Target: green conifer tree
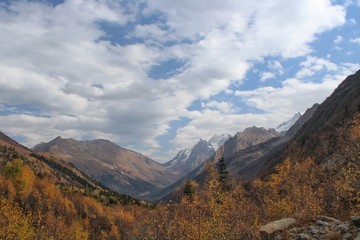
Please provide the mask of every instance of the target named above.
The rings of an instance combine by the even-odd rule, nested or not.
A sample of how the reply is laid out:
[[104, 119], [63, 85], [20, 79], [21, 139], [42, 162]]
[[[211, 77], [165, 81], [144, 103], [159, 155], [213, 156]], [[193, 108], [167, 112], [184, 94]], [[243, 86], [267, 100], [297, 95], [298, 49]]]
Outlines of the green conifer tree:
[[217, 166], [219, 177], [218, 181], [219, 180], [221, 187], [222, 190], [224, 191], [228, 191], [232, 188], [231, 187], [229, 183], [229, 180], [227, 168], [226, 166], [224, 157], [222, 156], [218, 161]]

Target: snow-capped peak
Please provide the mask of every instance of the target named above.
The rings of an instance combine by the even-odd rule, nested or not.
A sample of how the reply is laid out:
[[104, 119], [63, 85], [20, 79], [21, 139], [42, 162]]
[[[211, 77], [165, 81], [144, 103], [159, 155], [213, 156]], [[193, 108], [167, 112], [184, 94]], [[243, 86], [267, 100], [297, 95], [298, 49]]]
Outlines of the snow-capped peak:
[[171, 168], [176, 165], [180, 163], [181, 162], [186, 162], [190, 155], [192, 150], [192, 149], [187, 148], [189, 149], [184, 149], [178, 152], [178, 154], [170, 161], [164, 164], [165, 167], [167, 168]]
[[211, 144], [215, 151], [228, 140], [231, 136], [230, 134], [220, 134], [218, 135], [214, 135], [209, 141], [210, 145]]
[[296, 113], [292, 118], [287, 121], [284, 122], [279, 125], [276, 129], [277, 132], [283, 132], [289, 130], [293, 125], [301, 116], [301, 114], [300, 113]]

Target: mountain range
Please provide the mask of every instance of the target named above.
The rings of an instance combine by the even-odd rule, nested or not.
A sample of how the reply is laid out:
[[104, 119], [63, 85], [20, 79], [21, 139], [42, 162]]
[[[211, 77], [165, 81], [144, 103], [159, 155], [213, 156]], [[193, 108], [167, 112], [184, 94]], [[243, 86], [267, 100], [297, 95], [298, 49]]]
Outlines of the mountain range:
[[[107, 140], [102, 139], [98, 139], [90, 141], [80, 141], [72, 139], [63, 139], [60, 136], [47, 143], [41, 143], [37, 145], [30, 150], [3, 134], [1, 139], [5, 139], [8, 145], [16, 146], [18, 150], [28, 154], [33, 152], [42, 156], [52, 156], [63, 160], [64, 162], [72, 164], [83, 173], [106, 187], [122, 194], [126, 194], [138, 198], [155, 200], [165, 196], [173, 191], [182, 184], [185, 179], [192, 179], [202, 175], [206, 162], [214, 162], [223, 155], [227, 160], [230, 156], [234, 156], [240, 151], [250, 148], [274, 138], [280, 137], [281, 134], [274, 129], [266, 129], [254, 126], [237, 133], [233, 136], [226, 134], [215, 135], [208, 141], [201, 139], [191, 149], [184, 149], [178, 152], [176, 156], [168, 162], [161, 164], [141, 154], [131, 150], [123, 148]], [[297, 114], [283, 125], [282, 129], [293, 124], [294, 119], [298, 116]], [[237, 160], [233, 160], [229, 168], [232, 172], [233, 168], [238, 170]], [[260, 149], [249, 158], [253, 158], [257, 154], [264, 150]]]
[[[138, 198], [154, 200], [164, 198], [183, 184], [186, 179], [193, 179], [201, 182], [204, 177], [206, 164], [214, 164], [219, 158], [224, 157], [229, 173], [244, 181], [249, 181], [257, 177], [265, 176], [272, 172], [275, 166], [283, 160], [289, 150], [289, 146], [295, 143], [303, 148], [315, 149], [320, 140], [319, 135], [335, 134], [330, 130], [338, 123], [360, 111], [360, 71], [346, 78], [339, 86], [322, 104], [315, 104], [302, 115], [298, 112], [289, 120], [281, 124], [275, 129], [268, 129], [252, 126], [232, 136], [226, 134], [216, 135], [208, 141], [200, 139], [192, 148], [182, 150], [171, 160], [163, 164], [157, 162], [137, 152], [123, 148], [107, 140], [100, 139], [89, 141], [80, 141], [58, 137], [47, 143], [40, 143], [31, 150], [19, 144], [4, 134], [0, 132], [0, 145], [10, 147], [23, 154], [31, 155], [39, 161], [44, 157], [62, 160], [56, 160], [53, 164], [69, 168], [90, 185], [94, 186], [98, 183], [109, 189]], [[49, 165], [47, 173], [52, 171]]]

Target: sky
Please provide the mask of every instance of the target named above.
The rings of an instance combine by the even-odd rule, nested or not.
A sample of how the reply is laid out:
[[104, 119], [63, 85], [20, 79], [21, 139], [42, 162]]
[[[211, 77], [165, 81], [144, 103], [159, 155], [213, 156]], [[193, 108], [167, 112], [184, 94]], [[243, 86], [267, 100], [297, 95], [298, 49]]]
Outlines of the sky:
[[320, 103], [328, 97], [344, 78], [360, 69], [360, 0], [262, 0], [256, 1], [234, 0], [137, 0], [0, 0], [0, 130], [28, 147], [51, 140], [58, 136], [80, 140], [108, 139], [123, 147], [138, 151], [160, 162], [172, 159], [179, 150], [190, 147], [201, 138], [207, 140], [215, 134], [228, 133], [232, 135], [251, 126], [275, 128], [298, 112], [303, 113], [315, 103]]

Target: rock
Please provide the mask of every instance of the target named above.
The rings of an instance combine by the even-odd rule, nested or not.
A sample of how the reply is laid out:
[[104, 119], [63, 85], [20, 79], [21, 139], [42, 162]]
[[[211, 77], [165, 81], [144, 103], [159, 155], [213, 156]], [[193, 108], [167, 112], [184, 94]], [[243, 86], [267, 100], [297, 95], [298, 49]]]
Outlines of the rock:
[[311, 233], [315, 235], [319, 233], [319, 230], [315, 228], [310, 228]]
[[298, 239], [303, 240], [310, 240], [310, 238], [308, 234], [302, 233], [298, 235]]
[[359, 232], [354, 240], [360, 240], [360, 232]]
[[[283, 239], [294, 240], [316, 240], [314, 239], [323, 240], [329, 239], [356, 240], [360, 240], [360, 229], [357, 225], [360, 217], [358, 216], [352, 216], [351, 221], [341, 221], [337, 219], [331, 217], [323, 216], [318, 216], [308, 223], [308, 224], [296, 227], [290, 225], [296, 222], [294, 218], [292, 222], [288, 223], [287, 219], [283, 219], [278, 221], [272, 222], [266, 225], [261, 228], [262, 239], [271, 240]], [[314, 224], [314, 219], [317, 222]]]
[[333, 222], [339, 224], [341, 223], [341, 221], [332, 217], [325, 216], [323, 215], [319, 215], [317, 218], [320, 220], [328, 222]]
[[351, 234], [350, 233], [346, 233], [343, 237], [344, 240], [353, 240], [353, 238]]
[[331, 225], [327, 222], [321, 220], [317, 220], [316, 223], [317, 225], [322, 226], [329, 226]]
[[353, 225], [357, 227], [360, 227], [360, 216], [351, 216], [351, 220]]
[[263, 239], [271, 239], [273, 238], [275, 233], [289, 228], [291, 226], [296, 223], [296, 220], [293, 218], [287, 218], [283, 219], [271, 222], [265, 225], [260, 228], [260, 232], [262, 236]]
[[349, 231], [349, 225], [347, 224], [340, 224], [336, 226], [335, 229], [336, 230], [340, 231], [342, 233], [347, 233], [345, 232]]

